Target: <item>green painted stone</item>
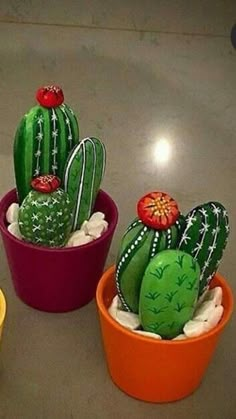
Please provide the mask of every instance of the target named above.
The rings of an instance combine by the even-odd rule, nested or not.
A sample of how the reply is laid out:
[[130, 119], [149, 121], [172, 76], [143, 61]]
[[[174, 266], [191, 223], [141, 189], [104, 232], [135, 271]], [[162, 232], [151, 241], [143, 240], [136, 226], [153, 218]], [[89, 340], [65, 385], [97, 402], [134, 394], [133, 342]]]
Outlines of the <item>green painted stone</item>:
[[156, 230], [145, 225], [137, 218], [131, 223], [123, 237], [121, 244], [116, 266], [116, 287], [123, 306], [125, 310], [138, 313], [140, 289], [143, 276], [146, 268], [150, 260], [157, 254], [163, 250], [168, 249], [172, 249], [177, 247], [183, 231], [185, 227], [185, 217], [181, 215], [175, 223], [166, 230]]
[[140, 292], [139, 311], [140, 320], [143, 328], [146, 331], [153, 332], [159, 334], [166, 339], [172, 339], [182, 332], [185, 323], [191, 319], [194, 311], [198, 295], [199, 289], [200, 268], [198, 264], [191, 255], [185, 253], [179, 250], [167, 250], [159, 253], [152, 259], [147, 267], [143, 278]]
[[104, 144], [97, 138], [92, 137], [83, 139], [80, 143], [75, 146], [68, 158], [65, 169], [64, 178], [64, 189], [69, 195], [74, 205], [73, 222], [73, 231], [78, 230], [83, 222], [89, 218], [93, 210], [96, 198], [105, 172], [106, 156], [106, 152]]
[[190, 211], [186, 218], [187, 224], [179, 244], [179, 249], [192, 255], [194, 259], [198, 262], [201, 270], [199, 294], [201, 295], [215, 274], [222, 258], [228, 239], [229, 231], [229, 223], [228, 214], [223, 205], [217, 202], [210, 202], [197, 207]]
[[14, 163], [16, 184], [19, 202], [22, 203], [24, 199], [31, 189], [30, 185], [32, 178], [47, 174], [52, 174], [62, 178], [67, 157], [70, 152], [79, 139], [79, 130], [78, 123], [73, 111], [66, 104], [62, 103], [61, 105], [54, 108], [47, 108], [39, 105], [35, 106], [23, 117], [18, 126], [14, 142]]
[[22, 236], [25, 241], [42, 246], [53, 247], [60, 247], [65, 245], [70, 235], [72, 223], [72, 205], [68, 194], [61, 189], [57, 189], [56, 191], [49, 193], [42, 193], [34, 190], [30, 191], [24, 200], [19, 210], [19, 228]]

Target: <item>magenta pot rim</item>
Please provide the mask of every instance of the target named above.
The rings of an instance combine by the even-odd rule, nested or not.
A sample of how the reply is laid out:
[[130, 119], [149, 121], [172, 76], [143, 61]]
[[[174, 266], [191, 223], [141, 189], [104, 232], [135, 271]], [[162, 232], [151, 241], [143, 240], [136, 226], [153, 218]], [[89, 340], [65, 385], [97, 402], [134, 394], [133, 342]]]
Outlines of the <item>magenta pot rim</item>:
[[7, 200], [9, 196], [16, 192], [15, 188], [9, 191], [1, 198], [0, 203], [0, 229], [4, 235], [17, 244], [27, 248], [37, 250], [40, 252], [45, 252], [62, 254], [62, 252], [71, 253], [78, 251], [80, 249], [86, 250], [92, 247], [92, 246], [99, 245], [100, 242], [105, 241], [108, 236], [109, 236], [111, 231], [115, 230], [118, 220], [118, 210], [117, 206], [114, 201], [110, 196], [110, 195], [101, 189], [100, 188], [99, 194], [102, 194], [104, 196], [111, 202], [113, 210], [113, 216], [111, 222], [109, 223], [108, 230], [100, 237], [93, 241], [89, 243], [78, 246], [71, 247], [65, 248], [67, 247], [57, 248], [51, 248], [44, 246], [37, 246], [26, 242], [17, 238], [10, 233], [7, 229], [5, 223], [5, 210], [3, 213], [3, 207], [5, 200]]

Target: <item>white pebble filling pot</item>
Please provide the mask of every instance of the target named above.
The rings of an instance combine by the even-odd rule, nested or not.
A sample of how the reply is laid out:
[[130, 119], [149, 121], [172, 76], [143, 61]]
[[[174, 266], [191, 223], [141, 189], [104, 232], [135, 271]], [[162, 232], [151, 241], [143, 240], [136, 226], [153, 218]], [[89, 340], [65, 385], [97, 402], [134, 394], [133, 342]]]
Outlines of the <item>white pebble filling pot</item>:
[[[183, 332], [171, 340], [183, 340], [200, 336], [214, 328], [218, 324], [222, 317], [224, 310], [223, 306], [221, 305], [222, 299], [222, 291], [221, 287], [216, 287], [205, 292], [200, 304], [198, 303], [192, 319], [187, 322], [183, 328]], [[121, 310], [122, 304], [117, 294], [113, 299], [108, 311], [112, 318], [120, 324], [135, 333], [155, 339], [162, 339], [162, 337], [158, 334], [142, 330], [138, 330], [141, 326], [138, 314], [135, 314]]]

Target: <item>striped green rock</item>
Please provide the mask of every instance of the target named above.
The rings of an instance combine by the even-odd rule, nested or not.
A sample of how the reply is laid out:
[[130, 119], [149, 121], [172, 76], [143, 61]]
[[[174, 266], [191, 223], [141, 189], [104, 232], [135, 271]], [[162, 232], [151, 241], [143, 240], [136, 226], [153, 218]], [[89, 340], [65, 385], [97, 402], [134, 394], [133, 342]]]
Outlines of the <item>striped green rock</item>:
[[185, 252], [190, 254], [198, 261], [201, 270], [199, 295], [201, 295], [208, 285], [215, 274], [222, 258], [228, 239], [229, 231], [229, 223], [228, 214], [223, 205], [217, 202], [210, 202], [197, 207], [190, 211], [186, 218], [187, 224], [179, 244], [179, 248]]
[[14, 147], [14, 162], [16, 183], [19, 201], [21, 203], [30, 190], [30, 183], [33, 178], [43, 174], [52, 174], [62, 178], [66, 161], [69, 153], [79, 139], [79, 130], [77, 120], [72, 110], [65, 104], [52, 108], [46, 108], [42, 106], [35, 106], [24, 116], [19, 125], [15, 136]]
[[25, 241], [42, 246], [53, 247], [61, 247], [65, 245], [70, 235], [72, 222], [72, 204], [68, 195], [62, 189], [58, 189], [50, 193], [41, 193], [32, 189], [24, 200], [19, 210], [19, 229]]
[[148, 266], [143, 277], [140, 294], [139, 313], [141, 324], [144, 330], [158, 334], [167, 339], [172, 339], [182, 332], [185, 323], [191, 319], [196, 305], [199, 289], [200, 268], [197, 262], [188, 254], [179, 250], [166, 250], [153, 257]]
[[70, 154], [66, 163], [64, 178], [64, 189], [69, 195], [74, 205], [73, 226], [73, 231], [78, 230], [83, 222], [89, 219], [92, 212], [99, 189], [105, 172], [106, 156], [106, 152], [104, 144], [97, 138], [92, 137], [90, 138], [86, 138], [76, 145]]
[[122, 240], [116, 266], [116, 283], [118, 294], [125, 310], [138, 313], [140, 288], [143, 276], [146, 268], [152, 258], [161, 251], [167, 249], [172, 249], [177, 247], [183, 231], [185, 227], [185, 219], [181, 214], [176, 223], [166, 230], [155, 230], [143, 224], [140, 219], [135, 219], [128, 228]]

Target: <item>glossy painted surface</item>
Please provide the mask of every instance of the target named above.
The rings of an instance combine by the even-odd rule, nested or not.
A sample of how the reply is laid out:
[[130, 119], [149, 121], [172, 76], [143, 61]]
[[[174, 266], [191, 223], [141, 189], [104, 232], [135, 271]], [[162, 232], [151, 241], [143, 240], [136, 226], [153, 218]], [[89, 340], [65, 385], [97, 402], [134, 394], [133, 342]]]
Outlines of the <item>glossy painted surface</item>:
[[[103, 139], [107, 149], [107, 170], [102, 186], [118, 203], [120, 214], [120, 220], [107, 265], [115, 261], [119, 241], [128, 223], [136, 214], [136, 203], [139, 197], [152, 190], [164, 190], [177, 200], [182, 211], [186, 212], [199, 203], [217, 199], [227, 207], [231, 221], [231, 235], [220, 271], [228, 280], [235, 292], [236, 198], [235, 192], [236, 148], [235, 89], [236, 53], [231, 44], [230, 31], [235, 22], [236, 10], [235, 0], [189, 2], [185, 0], [173, 2], [155, 0], [139, 1], [58, 1], [26, 2], [2, 0], [0, 10], [0, 21], [17, 21], [17, 23], [0, 23], [1, 46], [0, 81], [0, 196], [14, 186], [12, 151], [15, 129], [23, 113], [32, 106], [32, 98], [38, 86], [55, 83], [61, 86], [72, 108], [80, 115], [81, 137], [94, 136]], [[135, 401], [120, 392], [112, 383], [106, 369], [95, 302], [71, 314], [53, 315], [38, 312], [23, 305], [15, 296], [1, 244], [0, 261], [0, 284], [9, 303], [0, 356], [0, 384], [1, 414], [4, 418], [45, 419], [116, 419], [121, 418], [178, 419], [207, 417], [217, 419], [233, 419], [235, 414], [236, 350], [235, 328], [236, 324], [235, 314], [226, 330], [202, 386], [193, 396], [177, 404], [158, 406]], [[19, 24], [28, 21], [32, 24]]]

